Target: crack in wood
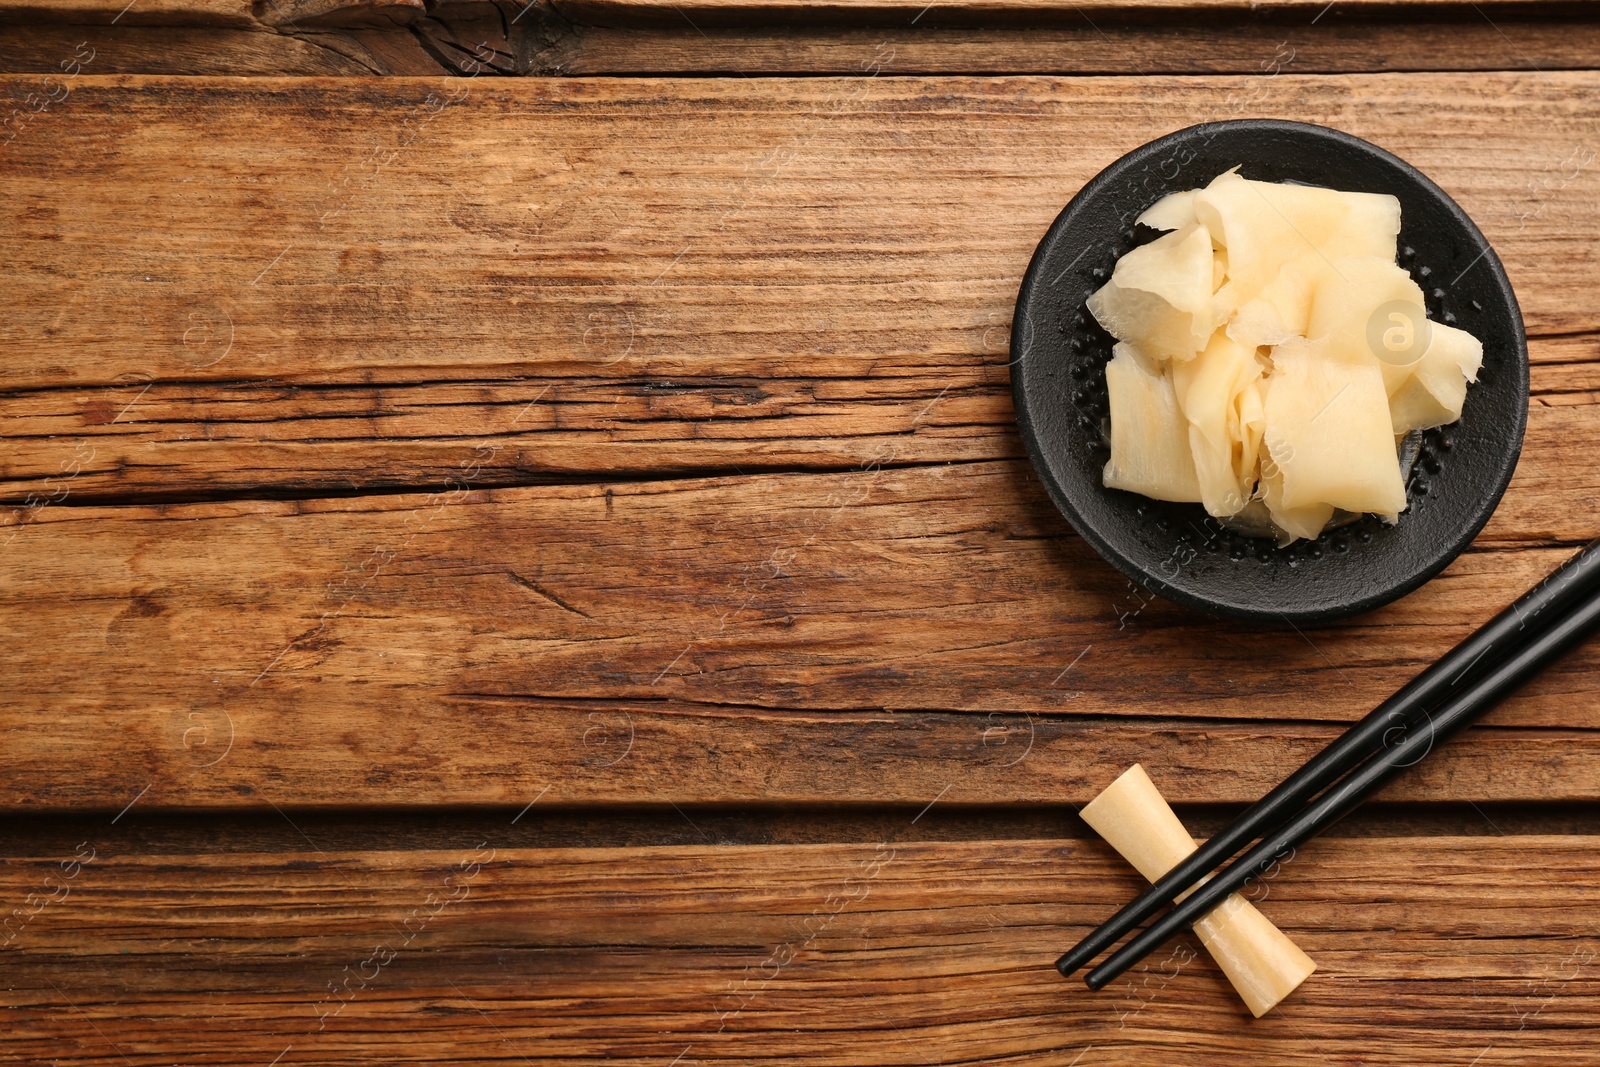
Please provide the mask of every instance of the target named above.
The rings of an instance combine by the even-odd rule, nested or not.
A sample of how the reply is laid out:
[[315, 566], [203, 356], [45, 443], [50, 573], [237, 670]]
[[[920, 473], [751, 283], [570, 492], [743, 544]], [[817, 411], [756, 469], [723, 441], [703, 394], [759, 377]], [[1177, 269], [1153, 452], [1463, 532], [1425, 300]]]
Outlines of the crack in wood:
[[570, 613], [591, 620], [592, 616], [573, 606], [559, 596], [524, 577], [515, 571], [508, 568], [504, 572], [512, 582], [534, 593], [545, 600]]

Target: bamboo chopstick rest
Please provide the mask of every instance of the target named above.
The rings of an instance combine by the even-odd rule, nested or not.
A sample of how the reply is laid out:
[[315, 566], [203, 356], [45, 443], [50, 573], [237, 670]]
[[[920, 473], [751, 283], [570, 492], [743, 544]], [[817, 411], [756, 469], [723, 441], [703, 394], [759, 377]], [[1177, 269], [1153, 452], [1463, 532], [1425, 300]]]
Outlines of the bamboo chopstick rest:
[[[1241, 896], [1233, 894], [1192, 926], [1198, 936], [1255, 1017], [1263, 1016], [1303, 982], [1315, 969], [1314, 961]], [[1156, 881], [1197, 847], [1140, 764], [1135, 764], [1082, 809], [1081, 817], [1151, 882]]]

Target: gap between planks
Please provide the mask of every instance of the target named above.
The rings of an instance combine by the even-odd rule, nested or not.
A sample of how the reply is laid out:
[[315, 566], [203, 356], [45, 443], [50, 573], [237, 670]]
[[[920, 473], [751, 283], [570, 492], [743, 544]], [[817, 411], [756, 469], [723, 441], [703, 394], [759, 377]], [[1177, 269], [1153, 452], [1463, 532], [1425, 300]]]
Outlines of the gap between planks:
[[[640, 804], [605, 807], [563, 805], [540, 789], [525, 803], [496, 808], [435, 808], [332, 811], [295, 807], [249, 811], [171, 811], [136, 804], [131, 810], [9, 814], [0, 856], [17, 858], [67, 855], [78, 842], [93, 839], [123, 855], [346, 851], [408, 851], [448, 849], [467, 839], [493, 836], [509, 848], [619, 848], [696, 846], [706, 844], [748, 846], [870, 843], [890, 838], [906, 842], [992, 841], [1036, 839], [1099, 840], [1070, 803], [1042, 803], [1023, 806], [953, 804], [936, 797], [932, 803], [830, 804]], [[1319, 835], [1326, 838], [1600, 836], [1600, 812], [1594, 805], [1566, 803], [1396, 803], [1370, 801]], [[1244, 810], [1240, 805], [1175, 804], [1184, 826], [1200, 840], [1213, 835]]]

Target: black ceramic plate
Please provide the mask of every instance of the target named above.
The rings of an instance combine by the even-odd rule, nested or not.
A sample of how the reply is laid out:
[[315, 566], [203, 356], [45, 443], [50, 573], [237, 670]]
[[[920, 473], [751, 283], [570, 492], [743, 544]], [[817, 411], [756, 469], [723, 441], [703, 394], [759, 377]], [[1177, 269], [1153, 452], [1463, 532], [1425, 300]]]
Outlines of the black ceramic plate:
[[[1529, 381], [1525, 338], [1518, 304], [1498, 258], [1466, 214], [1434, 183], [1394, 155], [1353, 136], [1323, 127], [1276, 120], [1237, 120], [1190, 127], [1140, 147], [1103, 170], [1063, 210], [1035, 252], [1019, 293], [1012, 330], [1013, 387], [1019, 426], [1032, 462], [1057, 506], [1085, 540], [1122, 572], [1154, 593], [1208, 613], [1237, 619], [1322, 622], [1368, 611], [1419, 587], [1456, 557], [1482, 528], [1501, 498], [1518, 459], [1526, 420]], [[1132, 221], [1165, 193], [1203, 186], [1236, 164], [1246, 178], [1322, 185], [1342, 190], [1395, 194], [1402, 204], [1401, 261], [1426, 294], [1429, 318], [1466, 329], [1484, 343], [1484, 365], [1456, 424], [1427, 432], [1407, 483], [1410, 506], [1393, 527], [1372, 516], [1287, 547], [1226, 530], [1197, 504], [1172, 504], [1102, 487], [1101, 472], [1110, 452], [1101, 430], [1108, 410], [1104, 370], [1113, 342], [1086, 311], [1085, 299], [1104, 283], [1120, 255], [1158, 234]]]

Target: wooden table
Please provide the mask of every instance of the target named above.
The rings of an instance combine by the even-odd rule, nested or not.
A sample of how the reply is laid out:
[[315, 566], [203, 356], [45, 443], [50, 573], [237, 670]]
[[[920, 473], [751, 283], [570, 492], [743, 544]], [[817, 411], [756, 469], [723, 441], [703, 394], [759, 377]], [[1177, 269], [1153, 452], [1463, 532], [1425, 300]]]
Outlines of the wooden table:
[[[0, 0], [6, 143], [0, 147], [3, 378], [0, 803], [4, 806], [0, 1058], [34, 1064], [671, 1063], [1392, 1064], [1597, 1063], [1600, 1016], [1600, 647], [1579, 652], [1256, 889], [1259, 906], [1317, 959], [1319, 971], [1272, 1016], [1252, 1022], [1209, 960], [1160, 957], [1101, 995], [1060, 980], [1050, 962], [1140, 885], [1074, 812], [1125, 766], [1143, 761], [1197, 834], [1206, 834], [1599, 530], [1600, 513], [1600, 25], [1587, 5], [1121, 0], [870, 0], [536, 0], [531, 4], [337, 0]], [[1444, 575], [1388, 609], [1317, 630], [1216, 624], [1137, 591], [1071, 534], [1021, 454], [1008, 396], [1009, 309], [1035, 241], [1081, 183], [1134, 145], [1189, 123], [1247, 114], [1334, 124], [1392, 149], [1431, 175], [1473, 215], [1503, 257], [1527, 317], [1534, 393], [1522, 466], [1490, 526]]]

